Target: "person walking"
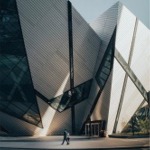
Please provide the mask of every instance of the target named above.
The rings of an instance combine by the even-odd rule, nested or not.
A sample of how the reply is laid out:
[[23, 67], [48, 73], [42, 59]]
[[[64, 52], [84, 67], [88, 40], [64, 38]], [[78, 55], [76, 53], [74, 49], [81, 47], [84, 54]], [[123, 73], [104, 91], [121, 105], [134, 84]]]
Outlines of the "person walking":
[[65, 128], [64, 132], [63, 141], [61, 145], [63, 145], [66, 140], [67, 145], [69, 145], [70, 141], [70, 136], [69, 138], [70, 134], [69, 133]]

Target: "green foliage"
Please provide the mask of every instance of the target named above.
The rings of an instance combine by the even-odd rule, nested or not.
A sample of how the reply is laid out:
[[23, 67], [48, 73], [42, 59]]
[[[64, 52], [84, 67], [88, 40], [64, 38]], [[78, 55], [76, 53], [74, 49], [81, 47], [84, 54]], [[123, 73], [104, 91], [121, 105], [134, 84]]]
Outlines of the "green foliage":
[[122, 133], [131, 134], [150, 134], [150, 109], [148, 105], [145, 106], [141, 108], [132, 116], [130, 120], [125, 127], [122, 132]]
[[142, 132], [145, 134], [149, 134], [150, 130], [150, 119], [146, 118], [145, 120], [138, 120], [138, 124], [141, 131]]

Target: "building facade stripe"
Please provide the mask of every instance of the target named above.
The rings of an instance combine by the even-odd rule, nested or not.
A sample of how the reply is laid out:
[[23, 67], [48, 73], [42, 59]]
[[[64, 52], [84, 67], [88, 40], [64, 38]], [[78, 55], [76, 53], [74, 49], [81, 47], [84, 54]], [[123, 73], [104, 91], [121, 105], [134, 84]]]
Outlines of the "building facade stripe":
[[125, 61], [124, 59], [117, 49], [115, 51], [115, 57], [116, 59], [128, 75], [139, 91], [144, 98], [146, 102], [147, 101], [148, 102], [147, 92], [143, 86], [142, 84], [134, 73]]
[[[113, 131], [113, 133], [116, 133], [118, 122], [120, 115], [123, 103], [124, 97], [125, 92], [128, 78], [128, 74], [126, 72], [123, 85], [121, 94], [120, 99], [120, 100], [117, 112], [115, 121]], [[138, 21], [136, 17], [136, 19], [133, 33], [132, 40], [130, 48], [130, 52], [128, 62], [128, 67], [129, 65], [130, 67], [132, 58], [134, 47], [136, 34], [137, 32]]]

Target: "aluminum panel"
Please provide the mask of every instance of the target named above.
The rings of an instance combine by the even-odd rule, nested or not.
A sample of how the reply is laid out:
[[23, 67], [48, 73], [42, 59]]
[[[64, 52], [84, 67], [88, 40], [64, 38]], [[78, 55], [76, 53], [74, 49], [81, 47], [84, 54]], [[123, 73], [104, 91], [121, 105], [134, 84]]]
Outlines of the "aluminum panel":
[[101, 16], [92, 23], [90, 24], [91, 26], [97, 34], [101, 39], [102, 43], [101, 45], [101, 49], [100, 50], [97, 59], [98, 57], [96, 64], [98, 64], [98, 66], [95, 66], [95, 71], [97, 70], [100, 63], [102, 59], [104, 53], [107, 47], [113, 32], [117, 24], [119, 16], [121, 11], [121, 7], [122, 7], [120, 3], [118, 2], [101, 15]]
[[143, 86], [140, 81], [136, 76], [132, 70], [130, 68], [121, 55], [117, 49], [116, 49], [115, 53], [115, 57], [116, 59], [125, 71], [135, 85], [141, 94], [142, 94], [146, 101], [148, 101], [147, 92]]
[[67, 129], [71, 134], [71, 127], [72, 129], [71, 122], [71, 109], [67, 109], [67, 110], [61, 113], [57, 112], [55, 114], [50, 126], [48, 135], [62, 135], [64, 131], [64, 129]]
[[19, 135], [18, 136], [22, 135], [26, 136], [30, 136], [34, 134], [34, 130], [39, 127], [37, 127], [31, 124], [16, 118], [2, 112], [0, 112], [0, 119], [1, 117], [0, 125], [5, 127], [5, 128], [9, 133], [9, 135], [15, 136]]
[[[62, 94], [63, 91], [69, 89], [69, 82], [68, 78], [69, 68], [69, 61], [68, 38], [68, 30], [67, 21], [64, 16], [68, 17], [67, 16], [67, 5], [66, 1], [62, 2], [58, 4], [58, 1], [51, 0], [53, 1], [44, 1], [41, 5], [41, 1], [36, 1], [36, 5], [41, 6], [41, 10], [40, 11], [44, 10], [44, 16], [39, 19], [37, 24], [34, 25], [34, 28], [27, 19], [28, 17], [30, 20], [30, 15], [34, 18], [34, 15], [36, 15], [37, 8], [32, 8], [34, 13], [29, 14], [30, 9], [29, 5], [34, 5], [29, 1], [18, 1], [18, 7], [20, 14], [21, 23], [28, 57], [32, 76], [35, 88], [44, 95], [48, 98], [51, 98], [58, 94]], [[62, 6], [58, 9], [58, 5]], [[51, 5], [56, 5], [52, 8]], [[24, 7], [24, 9], [21, 8]], [[56, 6], [57, 3], [57, 8]], [[59, 24], [58, 22], [59, 19]]]
[[[100, 48], [100, 44], [101, 40], [100, 39], [97, 35], [86, 22], [79, 14], [74, 8], [72, 12], [73, 14], [73, 37], [74, 55], [74, 68], [75, 86], [82, 83], [83, 82], [92, 78], [98, 52]], [[80, 77], [81, 75], [81, 79]]]
[[108, 113], [110, 100], [111, 86], [112, 76], [112, 72], [111, 72], [107, 81], [101, 94], [93, 111], [91, 115], [91, 121], [98, 120], [104, 120], [108, 121]]
[[[39, 0], [28, 0], [28, 2], [24, 2], [24, 0], [17, 0], [17, 2], [18, 6], [22, 9], [19, 9], [19, 13], [26, 18], [31, 25], [34, 26], [37, 24], [38, 24], [38, 23], [45, 14], [49, 9], [49, 0], [45, 0], [44, 2], [45, 2], [43, 5], [43, 1]], [[27, 14], [29, 15], [26, 15]]]
[[143, 85], [146, 90], [149, 91], [150, 87], [150, 80], [149, 76], [150, 70], [150, 62], [149, 64], [150, 56], [150, 30], [147, 28], [139, 21], [138, 25], [136, 38], [135, 43], [134, 51], [132, 60], [131, 64], [131, 68], [137, 77]]
[[99, 90], [100, 90], [98, 85], [97, 84], [95, 80], [94, 79], [92, 85], [91, 90], [89, 96], [89, 98], [84, 101], [80, 103], [75, 106], [75, 110], [76, 114], [75, 113], [76, 119], [76, 129], [78, 133], [81, 129], [88, 116], [90, 113], [90, 111], [95, 100], [96, 96], [97, 95]]
[[54, 116], [56, 112], [56, 110], [52, 109], [54, 108], [49, 107], [49, 105], [43, 101], [43, 100], [38, 97], [37, 96], [37, 100], [41, 116], [43, 125], [43, 126], [42, 130], [41, 128], [36, 128], [32, 131], [34, 131], [34, 134], [32, 135], [37, 136], [44, 136], [48, 135], [50, 126], [51, 126], [52, 121], [54, 118]]
[[136, 87], [130, 79], [129, 77], [127, 83], [127, 84], [124, 97], [123, 102], [123, 103], [119, 119], [117, 128], [117, 132], [121, 132], [122, 130], [133, 115], [139, 106], [142, 102], [143, 101], [143, 97], [140, 93]]
[[117, 28], [116, 43], [116, 47], [126, 61], [127, 63], [128, 61], [130, 50], [131, 44], [133, 36], [133, 35], [135, 24], [136, 17], [124, 6], [123, 5], [120, 17]]
[[75, 106], [75, 120], [76, 126], [75, 124], [76, 129], [76, 133], [78, 133], [79, 134], [83, 124], [86, 118], [84, 117], [86, 113], [87, 114], [90, 112], [88, 111], [89, 109], [88, 110], [86, 109], [88, 105], [89, 105], [87, 101], [89, 100], [84, 100], [86, 101], [83, 101]]
[[111, 91], [110, 98], [109, 113], [107, 128], [108, 135], [109, 134], [111, 134], [113, 130], [113, 125], [115, 122], [115, 120], [118, 108], [119, 103], [122, 90], [122, 87], [124, 82], [125, 72], [116, 60], [117, 59], [114, 59], [113, 74], [112, 80]]

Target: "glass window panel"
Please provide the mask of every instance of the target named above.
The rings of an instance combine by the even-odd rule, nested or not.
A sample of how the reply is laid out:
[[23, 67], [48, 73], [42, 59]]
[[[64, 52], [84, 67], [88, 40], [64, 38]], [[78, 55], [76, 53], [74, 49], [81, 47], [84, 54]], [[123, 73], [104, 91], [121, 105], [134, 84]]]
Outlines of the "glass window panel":
[[[7, 100], [5, 101], [0, 100], [0, 106], [2, 109], [6, 109], [4, 108], [7, 107], [8, 103]], [[1, 93], [0, 92], [0, 94], [1, 94]]]
[[101, 79], [100, 78], [100, 83], [101, 87], [103, 87], [105, 83], [105, 80]]
[[26, 105], [23, 104], [27, 102], [19, 102], [15, 100], [14, 99], [11, 103], [11, 104], [16, 106], [22, 110], [24, 112], [26, 112], [28, 108]]
[[6, 67], [8, 66], [6, 65], [2, 62], [0, 62], [0, 68], [1, 72], [5, 74], [6, 75], [10, 73], [10, 68]]
[[107, 61], [110, 62], [111, 61], [111, 57], [108, 57], [107, 55], [106, 61], [107, 59], [106, 63]]
[[39, 123], [40, 119], [40, 118], [39, 114], [38, 114], [31, 110], [29, 110], [25, 115], [24, 113], [23, 117], [26, 121], [31, 122], [36, 125]]
[[26, 82], [30, 85], [32, 85], [32, 80], [30, 72], [27, 70], [25, 74], [26, 76], [26, 80], [28, 80], [28, 82]]
[[22, 91], [26, 97], [25, 97], [28, 103], [29, 102], [34, 103], [35, 102], [34, 91], [31, 85], [29, 84], [19, 84], [20, 87]]
[[23, 111], [14, 105], [10, 104], [7, 109], [7, 111], [12, 113], [12, 115], [16, 115], [15, 116], [20, 118], [20, 116], [21, 118], [24, 113], [24, 111]]
[[15, 83], [10, 75], [9, 75], [5, 76], [5, 77], [1, 83], [3, 85], [11, 86], [15, 84]]
[[23, 76], [24, 72], [22, 71], [23, 70], [18, 67], [16, 65], [15, 68], [12, 70], [11, 75], [11, 76], [16, 83], [19, 83], [21, 79]]
[[[6, 96], [8, 99], [8, 97], [11, 92], [13, 88], [13, 85], [9, 84], [7, 85], [2, 85], [0, 86], [0, 90], [1, 92], [0, 93], [3, 93], [5, 95], [1, 95], [1, 99], [2, 101], [6, 100]], [[7, 95], [4, 97], [2, 96]]]
[[[21, 29], [20, 22], [18, 14], [15, 0], [2, 0], [0, 5], [1, 9], [0, 13], [1, 19], [0, 18], [1, 23], [0, 28], [0, 69], [0, 95], [0, 99], [2, 102], [1, 104], [0, 102], [0, 106], [3, 106], [5, 104], [3, 102], [9, 101], [8, 109], [4, 110], [4, 111], [9, 114], [25, 121], [28, 120], [28, 122], [34, 124], [34, 125], [38, 123], [39, 125], [43, 124], [40, 121], [40, 117], [38, 109], [38, 106], [36, 102], [36, 99], [30, 74], [26, 56], [24, 43]], [[27, 109], [33, 104], [37, 105], [36, 106], [32, 108], [31, 112]], [[28, 112], [24, 118], [22, 112]], [[0, 107], [0, 111], [1, 111], [3, 107]], [[37, 120], [35, 124], [35, 121], [32, 120]]]
[[36, 104], [32, 104], [32, 107], [30, 109], [35, 112], [38, 113], [38, 109]]
[[107, 75], [109, 75], [110, 71], [108, 68], [103, 68], [102, 71], [103, 72]]
[[15, 88], [15, 90], [12, 96], [12, 100], [16, 102], [17, 101], [18, 102], [20, 102], [23, 101], [21, 102], [25, 101], [25, 98], [22, 97], [24, 96], [18, 88]]
[[112, 68], [113, 64], [114, 54], [115, 44], [115, 40], [116, 30], [114, 30], [114, 32], [109, 43], [104, 55], [102, 61], [98, 70], [96, 74], [96, 78], [95, 76], [97, 82], [101, 89], [103, 89], [103, 87], [105, 84], [108, 78]]
[[108, 75], [104, 74], [102, 71], [100, 74], [100, 78], [104, 79], [105, 81], [108, 77]]
[[38, 125], [38, 121], [34, 119], [33, 115], [28, 113], [24, 115], [23, 118], [28, 122], [36, 125], [37, 123]]
[[4, 64], [10, 69], [11, 69], [16, 65], [10, 61], [7, 57], [3, 56], [1, 56], [0, 59], [0, 61]]
[[66, 109], [88, 98], [92, 82], [92, 79], [78, 86], [73, 89], [73, 93], [71, 95], [70, 91], [66, 91], [64, 94], [52, 99], [47, 101], [49, 105], [60, 112], [61, 112]]
[[110, 47], [109, 54], [110, 58], [113, 53], [111, 52], [113, 51], [112, 47]]
[[0, 81], [1, 85], [4, 79], [5, 79], [6, 75], [3, 71], [0, 71]]
[[21, 61], [22, 62], [18, 62], [20, 63], [16, 66], [19, 67], [22, 71], [26, 72], [28, 68], [27, 69], [27, 64], [25, 64]]
[[[21, 80], [19, 84], [26, 85], [31, 85], [31, 79], [29, 75], [29, 74], [28, 70], [25, 74], [24, 72], [22, 79], [21, 77]], [[28, 73], [27, 74], [27, 72], [28, 72]]]
[[109, 66], [108, 67], [111, 66], [110, 62], [106, 61], [104, 62], [104, 66], [107, 66], [105, 67]]
[[16, 65], [20, 60], [21, 59], [23, 58], [21, 57], [16, 56], [14, 55], [10, 55], [8, 54], [4, 56], [8, 57], [7, 58], [11, 63], [12, 64]]
[[21, 102], [25, 105], [24, 106], [28, 108], [32, 106], [31, 105], [34, 103], [32, 102], [26, 101], [28, 102]]
[[61, 95], [57, 97], [49, 100], [48, 103], [49, 104], [55, 109], [57, 110], [59, 106], [63, 95]]

